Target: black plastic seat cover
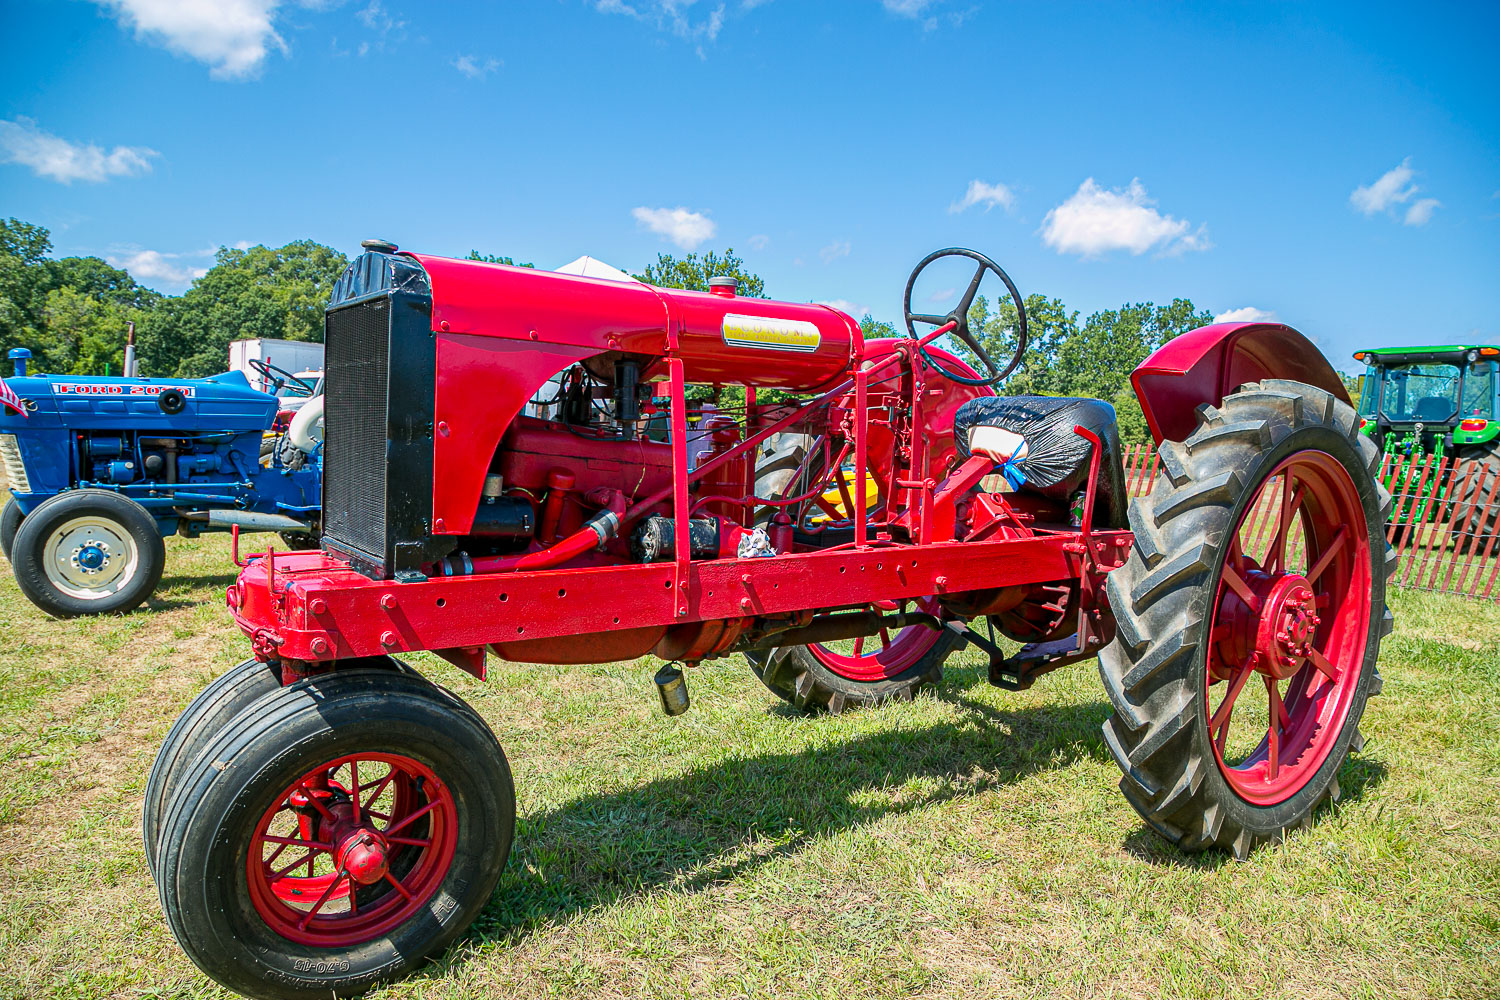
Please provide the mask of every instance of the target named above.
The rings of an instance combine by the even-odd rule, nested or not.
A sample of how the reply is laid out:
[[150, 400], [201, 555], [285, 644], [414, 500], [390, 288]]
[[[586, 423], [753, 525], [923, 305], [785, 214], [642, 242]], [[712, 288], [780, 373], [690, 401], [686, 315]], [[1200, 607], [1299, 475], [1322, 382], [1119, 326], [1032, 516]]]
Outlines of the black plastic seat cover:
[[955, 414], [954, 428], [956, 449], [961, 460], [969, 458], [969, 433], [976, 426], [998, 427], [1023, 436], [1029, 447], [1028, 457], [1013, 462], [1026, 477], [1022, 489], [1064, 504], [1087, 483], [1093, 444], [1073, 430], [1078, 425], [1098, 436], [1103, 446], [1094, 526], [1125, 529], [1127, 497], [1115, 412], [1111, 404], [1092, 398], [1032, 396], [977, 397], [962, 405]]

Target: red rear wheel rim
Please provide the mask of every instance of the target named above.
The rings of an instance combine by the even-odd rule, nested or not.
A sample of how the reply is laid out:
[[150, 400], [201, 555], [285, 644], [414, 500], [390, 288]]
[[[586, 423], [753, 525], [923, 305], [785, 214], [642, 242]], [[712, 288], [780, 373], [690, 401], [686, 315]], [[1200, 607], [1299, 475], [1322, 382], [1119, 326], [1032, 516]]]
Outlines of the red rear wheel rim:
[[325, 947], [348, 947], [382, 936], [422, 911], [453, 865], [457, 836], [457, 809], [451, 792], [427, 765], [401, 754], [363, 753], [341, 757], [310, 771], [288, 787], [264, 813], [251, 836], [247, 861], [248, 891], [256, 911], [276, 933], [297, 943]]
[[[834, 646], [829, 644], [810, 644], [808, 649], [817, 661], [838, 676], [857, 682], [876, 682], [896, 677], [916, 664], [935, 647], [941, 638], [939, 631], [919, 625], [904, 628], [892, 633], [847, 641]], [[936, 615], [939, 609], [936, 599], [931, 597], [915, 600], [916, 610]], [[903, 611], [911, 602], [903, 601], [899, 603]]]
[[1285, 801], [1306, 787], [1327, 759], [1342, 730], [1360, 682], [1368, 639], [1372, 577], [1367, 524], [1358, 488], [1343, 464], [1323, 451], [1301, 451], [1286, 458], [1261, 482], [1237, 523], [1216, 590], [1206, 658], [1204, 712], [1218, 768], [1241, 799], [1265, 807]]

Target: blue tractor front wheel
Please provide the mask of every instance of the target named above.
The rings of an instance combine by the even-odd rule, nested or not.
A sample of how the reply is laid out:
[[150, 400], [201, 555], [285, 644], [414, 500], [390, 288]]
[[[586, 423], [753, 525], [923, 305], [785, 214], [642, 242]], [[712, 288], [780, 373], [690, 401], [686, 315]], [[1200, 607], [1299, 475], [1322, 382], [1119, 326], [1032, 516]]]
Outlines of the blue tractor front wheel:
[[24, 517], [19, 505], [14, 498], [7, 498], [3, 509], [0, 513], [0, 550], [6, 558], [10, 560], [16, 534]]
[[164, 545], [153, 518], [142, 506], [127, 498], [106, 490], [83, 489], [64, 492], [44, 502], [25, 517], [16, 533], [10, 556], [18, 586], [32, 602], [52, 616], [64, 618], [129, 611], [149, 599], [160, 579], [165, 559]]

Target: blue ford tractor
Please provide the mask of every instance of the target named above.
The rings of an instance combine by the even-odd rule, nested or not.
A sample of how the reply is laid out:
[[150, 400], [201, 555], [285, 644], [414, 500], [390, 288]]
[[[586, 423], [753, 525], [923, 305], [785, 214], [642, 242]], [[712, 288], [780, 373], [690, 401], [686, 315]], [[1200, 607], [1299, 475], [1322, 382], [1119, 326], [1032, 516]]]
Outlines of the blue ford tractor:
[[[233, 529], [280, 532], [290, 548], [317, 547], [320, 489], [321, 396], [310, 400], [291, 417], [278, 419], [278, 396], [256, 390], [240, 371], [199, 379], [167, 379], [27, 374], [28, 350], [12, 349], [16, 376], [0, 381], [0, 456], [9, 493], [0, 517], [0, 543], [24, 595], [49, 614], [66, 617], [127, 611], [143, 603], [156, 590], [165, 563], [164, 535]], [[318, 387], [267, 365], [270, 382], [312, 396]]]

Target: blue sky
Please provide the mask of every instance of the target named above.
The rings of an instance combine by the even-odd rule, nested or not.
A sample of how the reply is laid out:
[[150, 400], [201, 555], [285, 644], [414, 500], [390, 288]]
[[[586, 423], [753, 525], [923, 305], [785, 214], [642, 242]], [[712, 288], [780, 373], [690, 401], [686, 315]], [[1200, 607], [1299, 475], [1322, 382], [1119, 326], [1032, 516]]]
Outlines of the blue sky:
[[895, 320], [907, 271], [928, 250], [957, 243], [989, 252], [1026, 292], [1045, 292], [1083, 311], [1182, 295], [1216, 313], [1257, 309], [1305, 331], [1344, 369], [1357, 346], [1500, 339], [1500, 5], [1003, 3], [969, 0], [533, 0], [476, 4], [150, 0], [43, 0], [7, 4], [0, 48], [0, 212], [50, 227], [59, 254], [101, 254], [160, 290], [179, 292], [216, 246], [314, 239], [353, 253], [362, 237], [382, 235], [412, 250], [458, 255], [474, 248], [554, 267], [585, 253], [634, 271], [662, 252], [735, 248], [777, 298], [839, 302]]

